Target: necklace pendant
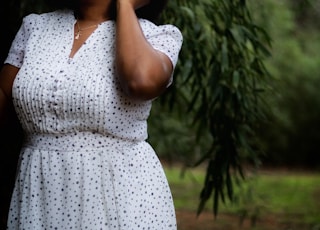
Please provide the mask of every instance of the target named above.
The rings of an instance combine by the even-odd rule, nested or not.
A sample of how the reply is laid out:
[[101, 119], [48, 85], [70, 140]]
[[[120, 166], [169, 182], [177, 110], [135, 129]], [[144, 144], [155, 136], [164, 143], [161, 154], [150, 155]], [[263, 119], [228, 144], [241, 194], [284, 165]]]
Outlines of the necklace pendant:
[[80, 37], [80, 31], [78, 31], [75, 36], [75, 38], [77, 41]]

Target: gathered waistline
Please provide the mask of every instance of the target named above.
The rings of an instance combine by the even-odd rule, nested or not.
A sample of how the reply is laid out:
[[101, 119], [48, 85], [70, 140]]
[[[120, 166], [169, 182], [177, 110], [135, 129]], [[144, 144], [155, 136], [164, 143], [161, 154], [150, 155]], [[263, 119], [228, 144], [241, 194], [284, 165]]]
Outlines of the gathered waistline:
[[138, 140], [133, 140], [125, 139], [117, 137], [111, 135], [107, 135], [93, 132], [74, 132], [72, 133], [63, 133], [59, 134], [49, 133], [42, 133], [28, 134], [26, 135], [23, 147], [26, 148], [33, 148], [47, 150], [74, 150], [103, 148], [108, 147], [120, 145], [130, 146], [137, 143], [142, 142]]

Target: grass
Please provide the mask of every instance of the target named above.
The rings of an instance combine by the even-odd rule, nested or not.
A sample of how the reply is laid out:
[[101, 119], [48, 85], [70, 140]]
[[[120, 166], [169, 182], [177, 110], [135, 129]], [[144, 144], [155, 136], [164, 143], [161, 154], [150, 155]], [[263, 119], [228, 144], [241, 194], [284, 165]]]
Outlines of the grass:
[[298, 215], [303, 218], [307, 222], [320, 222], [320, 175], [275, 175], [262, 175], [257, 177], [256, 182], [256, 187], [257, 193], [265, 197], [265, 201], [267, 209], [274, 213], [279, 213], [293, 215]]
[[[248, 176], [246, 180], [239, 186], [235, 190], [235, 199], [233, 203], [228, 202], [225, 204], [221, 203], [219, 209], [219, 213], [236, 215], [240, 216], [242, 213], [244, 218], [255, 218], [262, 219], [271, 215], [276, 216], [279, 221], [283, 223], [300, 224], [311, 226], [320, 226], [320, 173], [305, 173], [283, 172], [276, 170], [274, 171], [260, 172], [252, 176]], [[199, 196], [204, 178], [205, 170], [195, 169], [197, 170], [188, 170], [181, 177], [181, 168], [177, 167], [166, 167], [165, 171], [172, 191], [176, 209], [179, 210], [184, 210], [196, 213], [197, 207], [199, 200]], [[206, 211], [212, 211], [212, 199], [207, 204]]]

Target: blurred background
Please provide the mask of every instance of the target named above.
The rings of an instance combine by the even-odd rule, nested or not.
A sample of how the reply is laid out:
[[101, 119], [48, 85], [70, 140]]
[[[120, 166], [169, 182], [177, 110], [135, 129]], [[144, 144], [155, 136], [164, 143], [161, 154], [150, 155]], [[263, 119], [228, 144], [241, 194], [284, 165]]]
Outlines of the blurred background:
[[[149, 121], [149, 138], [164, 166], [173, 194], [177, 211], [178, 229], [206, 230], [211, 229], [312, 230], [320, 229], [320, 47], [320, 0], [237, 0], [222, 1], [216, 0], [170, 0], [166, 11], [159, 22], [176, 24], [184, 34], [184, 44], [175, 74], [174, 83], [163, 97], [155, 100]], [[22, 134], [13, 112], [1, 130], [0, 148], [1, 158], [1, 227], [4, 229]], [[19, 27], [23, 16], [32, 12], [44, 12], [51, 9], [42, 0], [2, 0], [1, 5], [0, 19], [1, 62], [5, 59], [12, 40]], [[218, 174], [223, 179], [223, 183], [211, 190], [206, 198], [202, 190], [208, 185], [207, 177], [216, 180]], [[214, 189], [221, 191], [215, 199]], [[227, 141], [221, 141], [221, 136], [228, 136]], [[234, 150], [224, 150], [233, 145]], [[200, 201], [204, 204], [199, 212]], [[229, 199], [223, 199], [224, 192]], [[218, 210], [216, 217], [212, 210]], [[233, 184], [230, 191], [229, 181]], [[213, 161], [215, 167], [209, 167]]]
[[[294, 230], [313, 230], [320, 229], [320, 91], [320, 0], [267, 0], [261, 1], [249, 0], [247, 5], [251, 13], [253, 22], [262, 27], [269, 35], [271, 39], [270, 55], [264, 59], [264, 63], [270, 75], [266, 80], [262, 80], [265, 90], [262, 94], [263, 102], [261, 107], [265, 107], [265, 118], [258, 120], [259, 125], [255, 126], [255, 136], [254, 141], [259, 150], [254, 152], [259, 156], [258, 168], [246, 167], [247, 175], [245, 182], [241, 181], [239, 186], [235, 188], [235, 198], [233, 203], [226, 202], [220, 204], [218, 214], [215, 219], [212, 213], [214, 206], [212, 201], [207, 203], [205, 211], [197, 218], [195, 214], [199, 204], [199, 198], [206, 172], [206, 165], [187, 170], [183, 173], [176, 172], [176, 162], [187, 164], [194, 161], [205, 146], [211, 142], [210, 135], [202, 135], [200, 141], [194, 141], [197, 129], [188, 123], [188, 119], [177, 116], [174, 110], [162, 115], [161, 126], [158, 119], [153, 119], [158, 116], [160, 109], [153, 110], [151, 132], [151, 141], [160, 155], [168, 162], [172, 162], [174, 166], [168, 168], [167, 174], [172, 175], [171, 182], [176, 205], [180, 229], [225, 229]], [[157, 137], [160, 129], [163, 133], [162, 138]]]
[[[304, 168], [318, 170], [320, 169], [320, 49], [320, 0], [311, 1], [301, 0], [275, 0], [255, 1], [251, 0], [247, 2], [254, 23], [262, 27], [269, 35], [271, 39], [271, 55], [263, 60], [270, 75], [267, 80], [261, 79], [264, 85], [264, 92], [261, 94], [265, 103], [261, 107], [266, 106], [265, 117], [261, 122], [256, 133], [259, 143], [263, 147], [264, 153], [261, 157], [264, 166], [271, 166]], [[171, 112], [161, 111], [156, 103], [151, 118], [150, 132], [151, 140], [158, 149], [160, 156], [175, 160], [193, 157], [196, 151], [189, 151], [193, 135], [197, 130], [188, 124], [187, 113], [180, 118], [174, 108]], [[161, 138], [157, 136], [159, 130], [164, 132]], [[210, 143], [210, 137], [203, 143]], [[164, 118], [159, 122], [158, 116]], [[179, 137], [177, 142], [177, 133]]]

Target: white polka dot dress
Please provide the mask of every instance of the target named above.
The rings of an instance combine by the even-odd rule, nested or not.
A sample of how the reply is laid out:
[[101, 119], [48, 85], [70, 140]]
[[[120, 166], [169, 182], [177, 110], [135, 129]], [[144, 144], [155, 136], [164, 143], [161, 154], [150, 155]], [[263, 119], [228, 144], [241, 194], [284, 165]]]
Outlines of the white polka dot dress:
[[[6, 62], [20, 68], [13, 86], [13, 102], [26, 136], [21, 153], [15, 186], [10, 207], [8, 222], [8, 229], [36, 230], [41, 229], [138, 230], [142, 229], [163, 230], [176, 230], [176, 224], [173, 203], [169, 187], [161, 165], [151, 146], [145, 141], [147, 137], [147, 120], [151, 106], [151, 101], [140, 102], [132, 100], [124, 95], [115, 76], [114, 55], [115, 24], [113, 20], [101, 23], [73, 58], [69, 58], [74, 36], [73, 31], [75, 20], [72, 11], [57, 11], [38, 15], [33, 14], [24, 18], [22, 25], [14, 40]], [[176, 64], [182, 41], [181, 31], [171, 25], [157, 26], [146, 20], [140, 19], [141, 26], [147, 39], [154, 48], [164, 53]]]

